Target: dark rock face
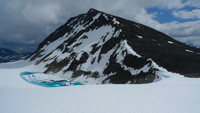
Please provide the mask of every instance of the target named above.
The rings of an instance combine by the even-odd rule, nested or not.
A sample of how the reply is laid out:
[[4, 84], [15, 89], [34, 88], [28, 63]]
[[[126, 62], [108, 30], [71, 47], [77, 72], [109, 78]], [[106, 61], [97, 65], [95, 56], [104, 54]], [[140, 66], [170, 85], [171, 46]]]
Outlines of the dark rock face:
[[151, 62], [144, 58], [138, 58], [135, 56], [128, 54], [130, 55], [125, 56], [123, 63], [124, 61], [124, 65], [129, 66], [127, 67], [131, 67], [135, 69], [139, 69], [143, 67], [145, 64], [149, 64]]
[[191, 47], [177, 41], [164, 34], [161, 33], [153, 30], [147, 27], [145, 27], [138, 30], [137, 29], [138, 35], [143, 37], [144, 38], [140, 40], [136, 39], [131, 37], [133, 37], [132, 33], [128, 34], [127, 32], [126, 36], [128, 40], [128, 44], [139, 54], [148, 58], [150, 58], [154, 61], [159, 65], [165, 68], [169, 71], [179, 73], [184, 75], [188, 77], [200, 77], [200, 58], [199, 60], [200, 54], [200, 49]]
[[3, 63], [16, 61], [24, 59], [29, 56], [30, 56], [31, 53], [25, 53], [19, 54], [11, 50], [6, 49], [4, 48], [0, 48], [0, 63]]
[[37, 65], [45, 65], [46, 68], [45, 73], [61, 73], [68, 78], [81, 81], [88, 83], [115, 83], [119, 84], [130, 83], [149, 83], [154, 81], [158, 76], [154, 73], [160, 69], [155, 64], [155, 63], [162, 67], [163, 67], [170, 71], [182, 74], [188, 77], [200, 77], [200, 49], [190, 47], [173, 39], [166, 35], [160, 32], [146, 26], [99, 11], [92, 9], [86, 13], [70, 19], [63, 25], [45, 39], [39, 46], [29, 59], [35, 61]]

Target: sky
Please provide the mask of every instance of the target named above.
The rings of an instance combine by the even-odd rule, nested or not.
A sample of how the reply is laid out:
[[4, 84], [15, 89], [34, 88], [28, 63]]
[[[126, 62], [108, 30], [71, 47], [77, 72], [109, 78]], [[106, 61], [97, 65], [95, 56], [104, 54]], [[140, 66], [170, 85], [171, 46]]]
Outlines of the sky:
[[181, 42], [194, 45], [200, 47], [200, 0], [0, 0], [0, 48], [5, 48], [13, 50], [19, 52], [30, 52], [34, 51], [41, 42], [52, 32], [57, 28], [63, 24], [70, 18], [86, 12], [91, 8], [94, 8], [101, 11], [128, 19], [151, 27], [164, 33]]

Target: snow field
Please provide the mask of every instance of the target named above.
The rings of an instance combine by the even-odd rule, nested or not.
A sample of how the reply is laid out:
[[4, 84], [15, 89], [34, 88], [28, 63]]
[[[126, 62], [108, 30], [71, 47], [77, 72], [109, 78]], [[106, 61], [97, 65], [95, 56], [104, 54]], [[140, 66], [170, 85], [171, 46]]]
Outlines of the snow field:
[[177, 84], [168, 85], [149, 84], [145, 85], [92, 85], [78, 86], [54, 88], [23, 89], [13, 90], [1, 90], [0, 97], [0, 112], [3, 113], [199, 113], [200, 111], [199, 106], [200, 102], [199, 91], [198, 92], [199, 86], [197, 85], [187, 84], [175, 85]]
[[30, 71], [34, 69], [34, 66], [30, 63], [22, 61], [15, 63], [0, 64], [0, 113], [200, 113], [199, 104], [200, 106], [200, 92], [199, 88], [200, 84], [200, 79], [190, 78], [185, 78], [177, 74], [167, 73], [164, 69], [159, 74], [161, 80], [153, 83], [136, 85], [137, 84], [129, 85], [90, 85], [63, 87], [51, 88], [47, 88], [41, 87], [28, 83], [21, 78], [20, 79], [19, 73], [23, 71]]

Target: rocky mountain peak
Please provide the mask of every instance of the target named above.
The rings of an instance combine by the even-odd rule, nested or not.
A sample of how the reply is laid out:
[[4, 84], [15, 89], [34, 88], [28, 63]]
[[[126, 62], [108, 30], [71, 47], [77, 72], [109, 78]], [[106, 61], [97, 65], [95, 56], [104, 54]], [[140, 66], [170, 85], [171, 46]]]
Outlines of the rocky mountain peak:
[[103, 13], [105, 12], [102, 12], [96, 9], [92, 8], [90, 9], [89, 9], [87, 13], [89, 14], [93, 13], [94, 14]]
[[195, 48], [190, 47], [177, 41], [162, 33], [151, 28], [138, 23], [108, 14], [91, 8], [87, 13], [71, 18], [63, 25], [57, 29], [42, 42], [34, 53], [29, 59], [36, 62], [36, 65], [43, 67], [45, 73], [56, 73], [64, 76], [67, 78], [86, 83], [148, 83], [153, 81], [158, 78], [157, 72], [163, 67], [170, 71], [180, 73], [190, 77], [199, 77], [200, 73], [198, 69], [200, 66], [200, 50]]

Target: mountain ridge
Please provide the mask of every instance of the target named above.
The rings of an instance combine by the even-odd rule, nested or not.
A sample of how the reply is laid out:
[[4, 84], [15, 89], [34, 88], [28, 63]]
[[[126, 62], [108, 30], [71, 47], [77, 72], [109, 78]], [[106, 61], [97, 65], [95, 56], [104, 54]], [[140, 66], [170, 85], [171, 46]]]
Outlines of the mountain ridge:
[[[45, 73], [57, 73], [62, 74], [69, 79], [74, 79], [79, 81], [101, 83], [147, 83], [152, 82], [159, 77], [155, 72], [160, 69], [157, 64], [165, 68], [170, 71], [182, 74], [189, 77], [199, 77], [200, 73], [197, 69], [200, 62], [200, 50], [198, 49], [192, 48], [177, 41], [162, 33], [144, 25], [99, 11], [95, 9], [90, 9], [87, 13], [71, 18], [63, 25], [57, 29], [44, 40], [39, 46], [29, 59], [31, 61], [35, 61], [37, 65], [43, 65]], [[183, 63], [178, 59], [180, 54], [185, 56], [180, 56], [180, 60], [186, 60], [186, 64], [190, 65], [189, 69], [182, 69], [188, 66], [182, 66]], [[189, 63], [191, 57], [196, 59], [191, 63]]]
[[2, 48], [0, 48], [0, 63], [12, 62], [25, 59], [27, 57], [31, 54], [29, 53], [20, 53], [22, 54], [17, 53], [14, 51], [8, 49]]

